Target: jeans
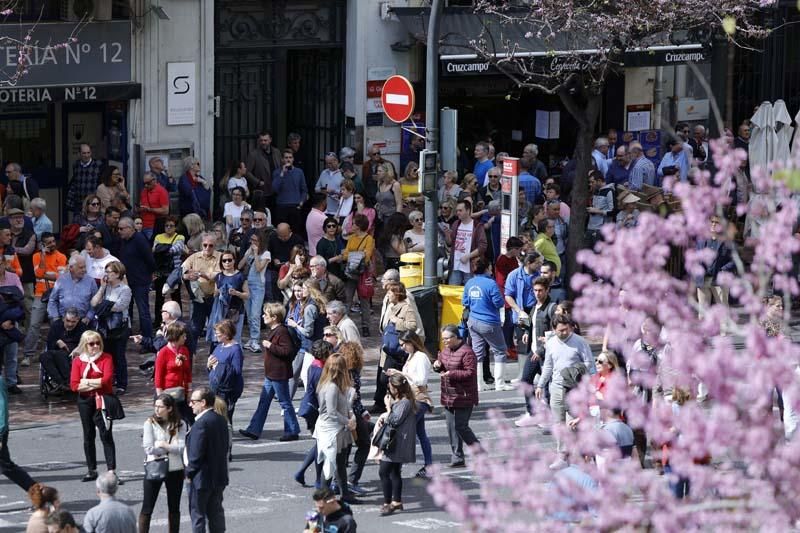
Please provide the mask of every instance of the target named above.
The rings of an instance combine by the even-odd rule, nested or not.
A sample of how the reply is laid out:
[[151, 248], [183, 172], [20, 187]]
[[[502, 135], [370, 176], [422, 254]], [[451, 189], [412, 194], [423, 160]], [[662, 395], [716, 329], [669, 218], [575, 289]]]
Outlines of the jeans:
[[385, 505], [394, 502], [402, 502], [402, 474], [401, 476], [402, 463], [398, 463], [380, 460], [379, 472]]
[[83, 429], [84, 451], [87, 464], [89, 470], [96, 471], [97, 467], [95, 438], [98, 432], [104, 449], [104, 454], [108, 470], [116, 470], [115, 445], [112, 432], [113, 428], [113, 421], [107, 430], [101, 412], [95, 407], [95, 400], [94, 396], [84, 397], [79, 396], [77, 401], [79, 413]]
[[[24, 470], [13, 462], [10, 456], [10, 452], [8, 446], [8, 442], [9, 432], [5, 432], [0, 439], [0, 473], [16, 484], [26, 492], [35, 482]], [[4, 384], [0, 383], [0, 386], [5, 386]]]
[[190, 320], [195, 339], [199, 341], [199, 339], [203, 338], [202, 334], [205, 327], [205, 324], [210, 314], [212, 307], [214, 298], [209, 296], [204, 298], [203, 303], [193, 300], [191, 302], [191, 316]]
[[361, 417], [356, 417], [356, 440], [357, 450], [353, 458], [353, 463], [349, 475], [350, 484], [357, 484], [361, 477], [368, 456], [371, 443], [372, 428], [372, 424]]
[[469, 426], [469, 421], [473, 408], [473, 406], [453, 408], [451, 407], [445, 407], [445, 415], [448, 434], [452, 452], [452, 462], [464, 462], [463, 442], [470, 446], [479, 442], [477, 438]]
[[[288, 380], [289, 385], [290, 401], [294, 399], [298, 386], [298, 383], [302, 369], [302, 365], [304, 358], [305, 350], [300, 349], [296, 355], [292, 363], [293, 373], [293, 377]], [[307, 384], [303, 385], [307, 387]]]
[[426, 467], [433, 464], [431, 442], [426, 432], [425, 425], [425, 414], [430, 411], [430, 405], [421, 402], [417, 402], [416, 423], [416, 432], [423, 454], [424, 460], [424, 464]]
[[[526, 356], [524, 364], [521, 381], [533, 386], [535, 377], [537, 374], [541, 374], [541, 360], [540, 356], [536, 361], [533, 361], [533, 356]], [[532, 391], [529, 393], [525, 393], [526, 407], [528, 414], [533, 414], [531, 402], [534, 396]]]
[[126, 349], [129, 330], [126, 334], [117, 340], [105, 340], [105, 351], [112, 355], [114, 365], [115, 381], [115, 386], [128, 389], [128, 374], [126, 354]]
[[284, 426], [284, 434], [289, 435], [299, 435], [300, 431], [300, 427], [289, 394], [289, 384], [288, 380], [271, 380], [265, 377], [264, 384], [259, 399], [258, 405], [246, 430], [246, 431], [255, 435], [260, 435], [263, 429], [269, 410], [272, 400], [276, 395], [283, 410]]
[[23, 320], [22, 327], [27, 331], [29, 327], [32, 308], [34, 300], [35, 286], [34, 282], [27, 282], [23, 283], [23, 304], [25, 312], [25, 317]]
[[[248, 319], [249, 331], [249, 338], [250, 342], [258, 342], [260, 346], [260, 335], [262, 320], [262, 308], [265, 296], [265, 285], [260, 282], [260, 273], [259, 275], [259, 283], [252, 281], [253, 276], [248, 276], [248, 283], [249, 297], [245, 302], [245, 308]], [[251, 266], [251, 271], [254, 270], [254, 266]]]
[[369, 299], [361, 298], [357, 293], [358, 280], [347, 279], [345, 282], [346, 306], [347, 305], [346, 313], [352, 305], [355, 298], [358, 298], [360, 306], [361, 324], [362, 328], [369, 328], [370, 303]]
[[148, 515], [152, 514], [163, 482], [166, 486], [168, 507], [169, 513], [180, 513], [180, 503], [185, 473], [183, 469], [180, 470], [169, 471], [164, 481], [149, 480], [145, 479], [143, 482], [143, 493], [141, 513]]
[[40, 297], [36, 297], [33, 302], [30, 315], [30, 322], [28, 328], [27, 333], [23, 342], [23, 352], [25, 357], [31, 357], [36, 355], [38, 342], [41, 336], [41, 326], [46, 316], [46, 304], [43, 304]]
[[142, 336], [148, 338], [152, 339], [153, 335], [153, 327], [149, 307], [149, 294], [150, 288], [149, 286], [131, 285], [132, 296], [137, 308], [139, 319], [139, 326]]
[[473, 274], [454, 269], [450, 271], [448, 279], [448, 285], [455, 285], [464, 286], [473, 276]]
[[18, 366], [18, 350], [19, 344], [15, 342], [6, 345], [3, 349], [4, 358], [3, 373], [8, 387], [15, 386], [18, 382], [17, 378]]
[[502, 329], [500, 325], [489, 324], [470, 318], [467, 322], [472, 341], [472, 348], [476, 355], [478, 361], [483, 361], [485, 357], [487, 350], [491, 353], [495, 362], [505, 362], [507, 357], [507, 349]]

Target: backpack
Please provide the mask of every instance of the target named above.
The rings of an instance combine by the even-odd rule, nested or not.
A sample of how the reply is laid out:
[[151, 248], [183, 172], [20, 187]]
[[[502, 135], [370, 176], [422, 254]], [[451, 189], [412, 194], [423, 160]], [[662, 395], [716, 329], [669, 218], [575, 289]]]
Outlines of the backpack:
[[153, 250], [153, 255], [155, 262], [155, 273], [162, 277], [168, 276], [174, 269], [174, 259], [171, 252], [172, 246], [177, 238], [177, 234], [173, 236], [172, 243], [160, 243], [156, 244]]
[[81, 234], [80, 231], [80, 225], [73, 223], [65, 226], [61, 229], [60, 236], [60, 243], [58, 250], [68, 256], [71, 249], [77, 249], [77, 242]]

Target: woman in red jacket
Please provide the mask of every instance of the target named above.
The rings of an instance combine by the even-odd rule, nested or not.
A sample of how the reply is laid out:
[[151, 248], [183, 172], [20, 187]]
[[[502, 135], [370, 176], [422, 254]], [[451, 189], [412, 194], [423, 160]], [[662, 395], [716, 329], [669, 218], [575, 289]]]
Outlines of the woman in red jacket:
[[442, 327], [441, 336], [443, 347], [433, 365], [433, 370], [441, 375], [441, 403], [445, 410], [445, 416], [452, 453], [450, 467], [465, 467], [465, 458], [463, 448], [465, 442], [468, 446], [479, 445], [479, 441], [469, 426], [469, 422], [474, 406], [478, 404], [477, 361], [476, 355], [461, 337], [458, 327], [451, 325]]
[[181, 414], [181, 418], [190, 426], [194, 421], [194, 416], [186, 401], [190, 392], [192, 380], [192, 369], [190, 353], [186, 345], [187, 333], [185, 325], [176, 321], [167, 327], [165, 334], [166, 344], [156, 355], [154, 381], [156, 395], [167, 393], [175, 399], [177, 411]]
[[107, 468], [113, 474], [116, 468], [115, 446], [112, 431], [112, 423], [109, 419], [107, 426], [102, 413], [103, 395], [113, 394], [114, 370], [112, 355], [103, 351], [103, 341], [99, 333], [88, 329], [82, 335], [78, 346], [73, 353], [74, 357], [72, 362], [70, 383], [71, 389], [78, 394], [77, 402], [83, 430], [84, 452], [89, 472], [81, 479], [85, 483], [98, 478], [95, 442], [96, 429], [103, 445]]

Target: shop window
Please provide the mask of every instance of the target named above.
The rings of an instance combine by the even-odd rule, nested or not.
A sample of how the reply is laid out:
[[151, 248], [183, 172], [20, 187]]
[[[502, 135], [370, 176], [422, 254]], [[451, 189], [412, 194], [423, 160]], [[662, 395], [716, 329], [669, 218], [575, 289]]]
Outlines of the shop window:
[[25, 173], [37, 168], [53, 166], [52, 128], [48, 116], [44, 116], [17, 118], [6, 115], [0, 123], [0, 161], [15, 161], [21, 164]]

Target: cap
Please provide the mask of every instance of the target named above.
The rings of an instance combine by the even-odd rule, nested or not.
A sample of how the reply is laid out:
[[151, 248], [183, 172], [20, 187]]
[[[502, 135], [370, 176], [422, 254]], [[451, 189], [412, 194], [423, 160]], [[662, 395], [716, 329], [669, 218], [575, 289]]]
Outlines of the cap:
[[627, 194], [621, 203], [624, 204], [628, 204], [637, 203], [639, 200], [636, 196], [632, 194]]
[[24, 211], [18, 208], [11, 208], [6, 212], [6, 216], [23, 215], [24, 215]]

